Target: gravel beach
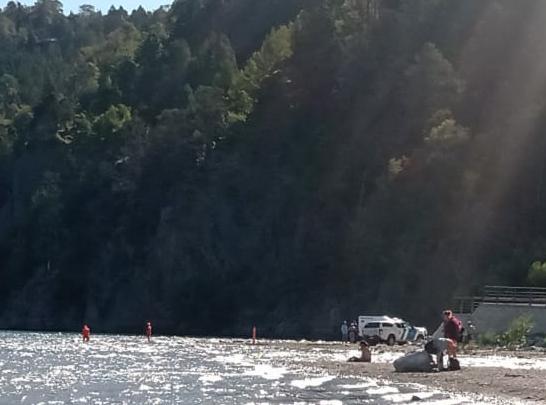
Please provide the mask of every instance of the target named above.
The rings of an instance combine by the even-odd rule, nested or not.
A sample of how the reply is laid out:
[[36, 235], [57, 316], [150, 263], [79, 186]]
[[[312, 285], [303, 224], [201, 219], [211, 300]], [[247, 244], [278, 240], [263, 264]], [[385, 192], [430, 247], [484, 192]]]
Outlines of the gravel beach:
[[[315, 366], [323, 369], [327, 372], [342, 375], [359, 376], [391, 381], [406, 384], [418, 384], [455, 394], [471, 394], [478, 397], [488, 397], [495, 398], [505, 403], [535, 403], [546, 404], [546, 353], [542, 351], [517, 351], [469, 350], [460, 352], [461, 371], [422, 373], [398, 373], [394, 371], [391, 360], [419, 348], [413, 347], [403, 347], [389, 348], [380, 346], [373, 348], [374, 363], [349, 363], [341, 361], [325, 361]], [[354, 347], [348, 347], [348, 353], [355, 352]]]
[[527, 370], [490, 367], [463, 367], [460, 371], [435, 373], [395, 373], [391, 364], [377, 363], [371, 364], [353, 363], [345, 364], [324, 364], [330, 373], [335, 369], [337, 373], [344, 375], [358, 375], [389, 380], [401, 383], [415, 383], [424, 385], [434, 389], [438, 389], [455, 393], [469, 393], [481, 396], [488, 396], [506, 400], [515, 399], [526, 402], [546, 404], [546, 370]]

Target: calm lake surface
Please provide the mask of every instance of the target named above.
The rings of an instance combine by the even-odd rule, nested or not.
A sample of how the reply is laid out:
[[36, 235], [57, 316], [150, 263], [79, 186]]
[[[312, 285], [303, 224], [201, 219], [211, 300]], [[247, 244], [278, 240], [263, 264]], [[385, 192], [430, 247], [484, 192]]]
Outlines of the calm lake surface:
[[308, 342], [261, 341], [255, 346], [244, 340], [184, 338], [180, 337], [154, 337], [152, 342], [148, 344], [142, 336], [92, 335], [89, 344], [82, 343], [79, 334], [0, 332], [0, 404], [76, 404], [81, 403], [104, 404], [321, 404], [378, 404], [407, 403], [415, 393], [424, 400], [418, 403], [455, 404], [467, 404], [473, 401], [446, 395], [418, 386], [403, 386], [372, 379], [342, 377], [308, 365], [318, 361], [343, 361], [350, 355], [357, 353], [350, 348], [328, 343], [312, 344]]

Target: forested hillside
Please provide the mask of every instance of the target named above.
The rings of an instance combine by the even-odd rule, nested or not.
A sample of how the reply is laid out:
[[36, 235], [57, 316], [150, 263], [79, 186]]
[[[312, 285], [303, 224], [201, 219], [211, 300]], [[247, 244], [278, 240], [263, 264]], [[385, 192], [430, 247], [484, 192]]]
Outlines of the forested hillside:
[[185, 334], [238, 334], [256, 323], [262, 332], [278, 336], [317, 336], [337, 329], [339, 320], [362, 313], [394, 313], [419, 323], [435, 324], [442, 306], [449, 304], [453, 295], [472, 293], [484, 283], [525, 284], [531, 262], [546, 259], [546, 2], [537, 0], [181, 0], [155, 11], [111, 9], [105, 15], [85, 5], [78, 14], [65, 15], [57, 0], [41, 0], [31, 7], [9, 2], [0, 15], [0, 328], [72, 329], [87, 321], [97, 330], [139, 331], [145, 319], [153, 320], [158, 331]]

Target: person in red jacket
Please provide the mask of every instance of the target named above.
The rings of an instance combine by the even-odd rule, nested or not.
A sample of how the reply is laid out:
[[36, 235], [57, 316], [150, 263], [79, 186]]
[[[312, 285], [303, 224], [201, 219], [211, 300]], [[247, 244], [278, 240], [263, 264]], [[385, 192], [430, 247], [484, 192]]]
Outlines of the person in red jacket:
[[82, 332], [83, 342], [89, 342], [90, 338], [90, 329], [87, 324], [84, 324], [83, 327]]
[[447, 351], [448, 355], [450, 359], [456, 358], [457, 354], [457, 343], [458, 343], [461, 331], [461, 323], [453, 314], [451, 310], [445, 310], [443, 313], [443, 320], [444, 338], [448, 340]]
[[152, 341], [151, 340], [152, 332], [152, 326], [150, 321], [149, 320], [146, 324], [145, 329], [145, 333], [147, 337], [148, 342]]
[[460, 330], [461, 326], [457, 318], [454, 317], [451, 310], [445, 310], [443, 313], [443, 320], [444, 336], [445, 338], [453, 340], [455, 343], [459, 341]]

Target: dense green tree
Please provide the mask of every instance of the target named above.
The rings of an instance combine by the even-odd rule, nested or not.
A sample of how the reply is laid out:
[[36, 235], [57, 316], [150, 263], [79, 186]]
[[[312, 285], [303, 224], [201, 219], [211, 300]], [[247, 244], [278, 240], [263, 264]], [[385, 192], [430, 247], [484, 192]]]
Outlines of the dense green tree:
[[338, 320], [365, 312], [394, 312], [414, 322], [437, 323], [437, 312], [457, 294], [473, 294], [487, 282], [542, 285], [543, 264], [530, 263], [546, 249], [545, 151], [546, 107], [542, 96], [546, 50], [541, 37], [546, 8], [539, 0], [521, 4], [508, 0], [207, 0], [177, 0], [170, 8], [126, 10], [113, 7], [104, 14], [85, 4], [77, 14], [64, 15], [58, 0], [41, 0], [31, 7], [9, 1], [0, 15], [0, 327], [73, 329], [85, 318], [99, 329], [133, 331], [148, 317], [163, 331], [202, 334], [239, 334], [258, 321], [263, 333], [282, 336], [322, 336], [337, 332]]

